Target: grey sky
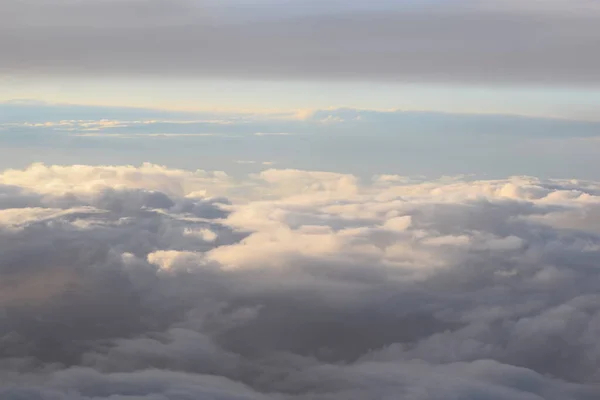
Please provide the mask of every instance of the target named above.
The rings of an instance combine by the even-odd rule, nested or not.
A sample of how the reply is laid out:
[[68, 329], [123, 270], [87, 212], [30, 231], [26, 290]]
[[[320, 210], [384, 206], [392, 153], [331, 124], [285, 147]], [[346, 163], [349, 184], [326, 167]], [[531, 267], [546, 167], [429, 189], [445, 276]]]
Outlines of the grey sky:
[[227, 2], [140, 0], [121, 0], [80, 2], [64, 1], [9, 0], [0, 3], [0, 72], [6, 75], [119, 75], [159, 74], [163, 77], [173, 74], [180, 76], [277, 79], [356, 80], [496, 84], [597, 85], [600, 81], [600, 57], [598, 47], [600, 9], [593, 2], [556, 0], [551, 2], [445, 1], [418, 4], [411, 2], [350, 2], [328, 1], [322, 3], [294, 1], [288, 3], [231, 1]]

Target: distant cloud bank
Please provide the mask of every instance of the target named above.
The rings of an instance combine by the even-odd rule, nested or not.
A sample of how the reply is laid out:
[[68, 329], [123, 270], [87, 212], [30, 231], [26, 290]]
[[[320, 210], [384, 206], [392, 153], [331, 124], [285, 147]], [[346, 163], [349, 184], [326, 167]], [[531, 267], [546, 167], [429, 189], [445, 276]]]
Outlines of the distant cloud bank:
[[[41, 104], [37, 102], [0, 102], [0, 168], [23, 167], [35, 162], [81, 164], [119, 164], [140, 163], [148, 160], [180, 168], [196, 168], [199, 163], [209, 169], [236, 170], [241, 173], [256, 172], [264, 167], [263, 161], [275, 162], [281, 168], [318, 169], [356, 174], [362, 177], [379, 174], [427, 175], [434, 178], [441, 175], [474, 174], [482, 178], [522, 174], [544, 177], [573, 177], [599, 180], [600, 121], [510, 115], [474, 114], [342, 108], [322, 109], [300, 112], [254, 113], [201, 111], [183, 112], [137, 108], [52, 104]], [[240, 164], [233, 160], [258, 162]]]

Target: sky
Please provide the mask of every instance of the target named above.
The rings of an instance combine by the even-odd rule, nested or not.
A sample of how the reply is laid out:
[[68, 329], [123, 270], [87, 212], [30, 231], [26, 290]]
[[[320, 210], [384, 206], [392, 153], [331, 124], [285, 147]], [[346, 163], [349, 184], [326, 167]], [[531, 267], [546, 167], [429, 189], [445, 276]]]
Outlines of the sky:
[[0, 0], [0, 399], [17, 400], [594, 400], [600, 398], [600, 269], [600, 114], [600, 2], [588, 0]]
[[[118, 125], [93, 131], [126, 134], [139, 128], [126, 126], [140, 111], [145, 121], [157, 121], [168, 111], [173, 121], [251, 119], [261, 124], [234, 123], [224, 127], [173, 124], [160, 126], [164, 133], [193, 133], [198, 135], [168, 141], [122, 139], [81, 135], [65, 144], [65, 126], [1, 126], [0, 167], [25, 166], [33, 162], [117, 164], [151, 161], [175, 167], [196, 168], [197, 157], [203, 157], [203, 168], [240, 172], [239, 160], [254, 170], [263, 163], [277, 162], [280, 167], [352, 172], [365, 177], [375, 173], [436, 176], [455, 174], [501, 177], [512, 175], [597, 178], [597, 110], [600, 103], [600, 58], [597, 51], [599, 6], [591, 0], [512, 1], [508, 0], [385, 1], [297, 0], [284, 1], [134, 0], [9, 0], [0, 4], [0, 113], [0, 120], [22, 124], [57, 121], [55, 107], [90, 107], [86, 120], [120, 120]], [[352, 128], [317, 122], [306, 116], [331, 113], [331, 122], [348, 108], [371, 116]], [[304, 136], [268, 137], [252, 142], [205, 134], [255, 134], [264, 129]], [[77, 113], [65, 113], [58, 119], [75, 120]], [[435, 114], [450, 115], [449, 126]], [[23, 106], [17, 118], [12, 114], [18, 103]], [[515, 117], [532, 117], [539, 121], [520, 120]], [[507, 117], [486, 119], [485, 115]], [[580, 127], [589, 123], [585, 134]], [[296, 114], [296, 124], [289, 121]]]

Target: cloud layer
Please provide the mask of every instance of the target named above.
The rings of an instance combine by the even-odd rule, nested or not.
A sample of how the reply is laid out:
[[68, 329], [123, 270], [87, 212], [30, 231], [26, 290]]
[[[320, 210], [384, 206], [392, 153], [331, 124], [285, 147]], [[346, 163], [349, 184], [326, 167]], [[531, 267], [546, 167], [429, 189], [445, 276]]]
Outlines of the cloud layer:
[[69, 1], [5, 0], [0, 3], [0, 72], [9, 75], [107, 75], [175, 74], [179, 76], [266, 79], [306, 79], [464, 83], [575, 85], [599, 85], [600, 59], [597, 50], [599, 8], [594, 2], [561, 0], [520, 2], [503, 0], [430, 2], [394, 1], [365, 2], [353, 1], [309, 1], [275, 2], [156, 0]]
[[172, 112], [147, 109], [63, 105], [26, 102], [0, 102], [0, 168], [25, 167], [34, 162], [78, 164], [139, 164], [148, 160], [178, 168], [197, 168], [200, 159], [204, 168], [238, 173], [257, 172], [269, 164], [281, 168], [314, 169], [350, 173], [365, 177], [381, 173], [424, 174], [435, 177], [445, 174], [477, 173], [479, 178], [496, 178], [519, 174], [535, 175], [539, 177], [596, 179], [600, 163], [600, 121], [590, 121], [504, 115], [462, 114], [432, 112], [363, 110], [346, 108], [280, 113], [264, 113]]
[[24, 170], [6, 170], [0, 177], [0, 397], [31, 400], [302, 399], [403, 399], [589, 400], [599, 397], [600, 361], [600, 301], [598, 286], [600, 183], [583, 181], [544, 181], [526, 176], [494, 181], [468, 181], [452, 177], [433, 182], [385, 174], [363, 183], [354, 176], [323, 172], [273, 169], [237, 181], [221, 172], [175, 170], [149, 164], [139, 166], [49, 166], [38, 164]]

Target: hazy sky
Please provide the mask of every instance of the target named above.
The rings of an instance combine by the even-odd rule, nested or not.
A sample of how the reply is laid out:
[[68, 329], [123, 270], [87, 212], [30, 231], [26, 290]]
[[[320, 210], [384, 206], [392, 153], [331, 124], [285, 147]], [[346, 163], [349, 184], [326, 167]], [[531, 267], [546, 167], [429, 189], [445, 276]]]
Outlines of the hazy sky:
[[[278, 162], [280, 167], [311, 168], [359, 173], [451, 174], [564, 176], [596, 177], [597, 124], [600, 103], [599, 8], [597, 2], [580, 0], [514, 1], [501, 0], [389, 1], [294, 0], [290, 1], [108, 0], [12, 0], [0, 2], [0, 112], [4, 112], [2, 166], [25, 165], [33, 161], [115, 163], [154, 161], [176, 166], [194, 167], [200, 156], [205, 168], [256, 169], [263, 162]], [[164, 110], [179, 111], [171, 120], [227, 120], [227, 124], [152, 124], [153, 133], [187, 133], [161, 141], [126, 137], [132, 130], [143, 134], [149, 120], [164, 120]], [[109, 119], [120, 123], [89, 126], [55, 124], [59, 119], [79, 120], [78, 113], [69, 114], [68, 107], [57, 118], [55, 103], [90, 107], [85, 120]], [[295, 134], [263, 137], [258, 141], [228, 137], [233, 134], [254, 134], [263, 130]], [[356, 124], [338, 116], [336, 110], [346, 108], [370, 115]], [[142, 124], [132, 122], [131, 107], [144, 108]], [[510, 116], [529, 116], [547, 120], [522, 120]], [[243, 113], [244, 119], [261, 120], [253, 125], [238, 119]], [[505, 117], [477, 119], [477, 115], [501, 115]], [[115, 136], [99, 137], [104, 133], [122, 134], [118, 140]], [[330, 113], [318, 120], [305, 117]], [[442, 118], [436, 112], [456, 115]], [[581, 127], [590, 121], [583, 136]], [[555, 124], [556, 119], [570, 120]]]
[[599, 5], [592, 1], [579, 0], [515, 1], [505, 0], [385, 1], [295, 0], [291, 1], [107, 0], [78, 1], [60, 0], [7, 0], [0, 3], [0, 79], [2, 100], [25, 98], [74, 103], [189, 109], [249, 109], [254, 110], [344, 107], [499, 113], [595, 118], [595, 110], [600, 101], [600, 59], [597, 49]]
[[148, 161], [179, 168], [195, 169], [199, 167], [241, 173], [271, 168], [294, 168], [352, 173], [364, 177], [376, 174], [426, 175], [432, 177], [447, 175], [471, 175], [481, 178], [497, 178], [515, 175], [546, 177], [597, 179], [600, 168], [600, 122], [596, 121], [486, 114], [409, 111], [379, 111], [344, 108], [265, 113], [160, 111], [153, 109], [94, 106], [55, 105], [36, 102], [13, 101], [0, 105], [0, 168], [23, 167], [35, 162], [58, 164], [137, 164]]

